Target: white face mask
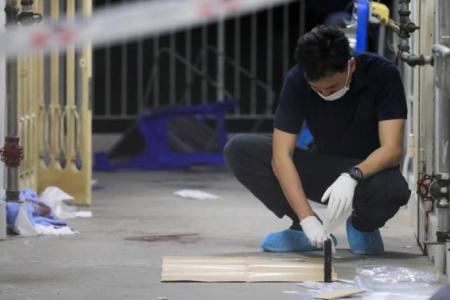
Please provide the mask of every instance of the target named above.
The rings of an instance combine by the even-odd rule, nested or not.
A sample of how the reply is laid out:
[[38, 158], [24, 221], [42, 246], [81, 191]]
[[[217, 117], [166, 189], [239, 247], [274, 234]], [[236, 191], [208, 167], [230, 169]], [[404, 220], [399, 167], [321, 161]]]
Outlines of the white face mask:
[[337, 100], [341, 98], [348, 92], [350, 88], [349, 89], [350, 81], [349, 83], [350, 75], [350, 65], [349, 63], [348, 68], [347, 77], [345, 86], [341, 89], [327, 96], [322, 95], [320, 92], [316, 91], [317, 94], [322, 98], [327, 101], [333, 101]]

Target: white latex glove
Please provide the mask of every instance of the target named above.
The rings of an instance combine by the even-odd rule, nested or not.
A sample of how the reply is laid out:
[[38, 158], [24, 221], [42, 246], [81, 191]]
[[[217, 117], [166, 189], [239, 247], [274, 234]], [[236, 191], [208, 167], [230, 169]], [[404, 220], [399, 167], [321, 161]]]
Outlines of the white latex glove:
[[324, 239], [324, 235], [323, 226], [316, 216], [309, 216], [302, 220], [301, 220], [300, 224], [303, 230], [303, 231], [311, 243], [314, 247], [321, 248], [323, 244]]
[[327, 213], [324, 222], [325, 229], [323, 234], [328, 235], [334, 229], [339, 226], [345, 223], [345, 222], [352, 212], [352, 205], [354, 193], [355, 189], [357, 185], [357, 181], [351, 177], [348, 173], [342, 173], [332, 185], [327, 189], [322, 197], [321, 202], [326, 202], [328, 198], [329, 200], [327, 208]]

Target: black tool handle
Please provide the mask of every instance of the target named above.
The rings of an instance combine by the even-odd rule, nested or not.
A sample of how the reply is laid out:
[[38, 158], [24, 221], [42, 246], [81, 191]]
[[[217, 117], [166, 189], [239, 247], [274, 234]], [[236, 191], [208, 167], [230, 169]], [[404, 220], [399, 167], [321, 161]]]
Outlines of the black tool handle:
[[332, 282], [332, 243], [331, 239], [328, 239], [324, 241], [324, 282]]

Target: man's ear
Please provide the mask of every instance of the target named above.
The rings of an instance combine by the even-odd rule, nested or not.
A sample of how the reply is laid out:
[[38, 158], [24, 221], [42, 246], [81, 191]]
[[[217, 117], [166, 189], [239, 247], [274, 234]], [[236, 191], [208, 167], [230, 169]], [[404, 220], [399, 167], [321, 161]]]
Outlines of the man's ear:
[[349, 61], [350, 65], [350, 70], [352, 74], [356, 69], [356, 67], [357, 63], [355, 58], [353, 57], [351, 57]]

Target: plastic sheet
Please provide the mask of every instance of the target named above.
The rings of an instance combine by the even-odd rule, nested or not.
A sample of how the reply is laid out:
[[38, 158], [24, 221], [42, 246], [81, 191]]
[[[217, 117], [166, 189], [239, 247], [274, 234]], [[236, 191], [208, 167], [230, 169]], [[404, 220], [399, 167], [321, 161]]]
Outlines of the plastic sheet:
[[296, 284], [300, 287], [300, 290], [286, 290], [282, 293], [295, 296], [299, 299], [305, 300], [316, 299], [319, 294], [326, 292], [330, 292], [338, 290], [348, 289], [355, 288], [354, 284], [338, 282], [327, 283], [323, 282], [311, 281], [307, 281]]
[[[31, 188], [26, 188], [20, 191], [20, 202], [9, 202], [6, 204], [7, 222], [10, 229], [15, 233], [21, 236], [52, 235], [71, 235], [77, 233], [69, 228], [66, 222], [55, 215], [55, 208], [57, 208], [55, 202], [48, 202], [44, 199], [39, 198], [35, 192]], [[51, 196], [58, 196], [62, 199], [70, 198], [72, 197], [57, 188], [53, 188], [54, 193], [47, 193]], [[55, 200], [54, 197], [48, 197], [49, 200]], [[73, 212], [77, 214], [81, 212]]]
[[391, 291], [411, 291], [411, 289], [415, 289], [432, 287], [437, 285], [439, 277], [438, 274], [432, 271], [424, 271], [403, 267], [373, 265], [358, 266], [356, 270], [357, 275], [355, 279], [356, 282], [364, 286], [373, 290], [384, 291], [388, 290]]
[[433, 269], [427, 270], [417, 270], [410, 268], [393, 266], [371, 265], [363, 265], [356, 268], [356, 275], [353, 282], [335, 282], [329, 283], [309, 281], [297, 284], [301, 288], [297, 290], [286, 290], [282, 293], [294, 296], [298, 299], [306, 300], [313, 299], [322, 293], [351, 288], [360, 288], [367, 292], [352, 297], [352, 299], [373, 300], [396, 300], [400, 299], [417, 300], [425, 300], [430, 298], [440, 287], [439, 276]]

